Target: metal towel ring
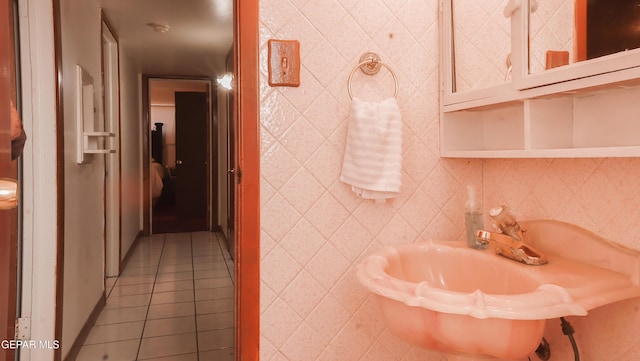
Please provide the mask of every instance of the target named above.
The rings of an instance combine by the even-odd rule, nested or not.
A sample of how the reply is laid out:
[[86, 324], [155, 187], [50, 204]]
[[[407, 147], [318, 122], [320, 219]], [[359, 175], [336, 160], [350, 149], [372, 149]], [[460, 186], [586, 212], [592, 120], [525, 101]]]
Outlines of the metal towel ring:
[[356, 70], [361, 69], [364, 73], [369, 75], [373, 75], [379, 72], [381, 66], [385, 67], [390, 73], [394, 80], [394, 98], [397, 98], [398, 88], [398, 81], [396, 75], [392, 69], [386, 64], [381, 61], [379, 56], [375, 53], [370, 52], [362, 55], [360, 59], [360, 63], [352, 70], [348, 78], [348, 93], [351, 99], [353, 99], [353, 96], [351, 88], [351, 81], [354, 74]]

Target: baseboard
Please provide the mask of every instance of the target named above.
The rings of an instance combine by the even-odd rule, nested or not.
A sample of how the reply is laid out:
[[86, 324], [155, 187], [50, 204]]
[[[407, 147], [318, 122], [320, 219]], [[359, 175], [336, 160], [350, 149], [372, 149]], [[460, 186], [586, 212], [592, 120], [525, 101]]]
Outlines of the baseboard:
[[131, 256], [139, 241], [143, 236], [143, 231], [139, 231], [127, 252], [125, 256], [120, 263], [119, 270], [118, 274], [120, 274], [125, 268]]
[[66, 361], [74, 361], [77, 357], [91, 330], [95, 324], [100, 313], [104, 308], [106, 304], [106, 298], [103, 291], [103, 293], [78, 335], [68, 354], [64, 359]]

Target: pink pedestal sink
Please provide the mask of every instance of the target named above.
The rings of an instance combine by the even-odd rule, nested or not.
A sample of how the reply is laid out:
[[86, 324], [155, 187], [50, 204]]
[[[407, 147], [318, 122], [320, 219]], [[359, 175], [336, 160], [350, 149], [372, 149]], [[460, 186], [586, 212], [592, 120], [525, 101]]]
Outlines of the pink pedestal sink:
[[376, 295], [386, 325], [391, 332], [406, 342], [424, 348], [451, 354], [511, 360], [524, 358], [537, 348], [543, 335], [546, 320], [571, 315], [586, 315], [589, 310], [609, 303], [640, 296], [640, 252], [627, 249], [606, 241], [594, 234], [571, 224], [548, 220], [520, 222], [527, 231], [527, 242], [549, 257], [549, 264], [541, 266], [529, 266], [494, 254], [492, 249], [478, 250], [467, 248], [466, 243], [429, 241], [384, 248], [367, 257], [359, 266], [357, 272], [360, 282]]

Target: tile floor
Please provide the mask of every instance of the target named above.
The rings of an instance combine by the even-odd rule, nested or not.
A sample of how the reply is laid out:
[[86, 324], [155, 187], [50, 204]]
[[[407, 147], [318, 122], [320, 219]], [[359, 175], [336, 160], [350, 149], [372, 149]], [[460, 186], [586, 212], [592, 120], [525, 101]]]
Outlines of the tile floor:
[[220, 234], [208, 232], [187, 233], [161, 234], [141, 239], [120, 277], [107, 279], [107, 302], [79, 353], [75, 361], [134, 361], [138, 360], [159, 361], [233, 361], [234, 311], [233, 265]]

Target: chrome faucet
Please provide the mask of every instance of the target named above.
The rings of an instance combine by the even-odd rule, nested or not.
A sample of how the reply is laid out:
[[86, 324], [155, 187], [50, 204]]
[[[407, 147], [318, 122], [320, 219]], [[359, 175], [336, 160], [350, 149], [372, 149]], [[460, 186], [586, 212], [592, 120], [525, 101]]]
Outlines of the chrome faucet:
[[522, 230], [516, 219], [514, 212], [506, 206], [492, 208], [489, 213], [492, 223], [497, 232], [491, 232], [483, 230], [477, 231], [476, 237], [481, 244], [486, 245], [493, 244], [496, 254], [530, 265], [543, 265], [549, 262], [547, 258], [532, 247], [524, 243], [525, 239], [525, 230]]

